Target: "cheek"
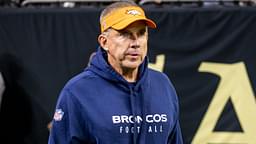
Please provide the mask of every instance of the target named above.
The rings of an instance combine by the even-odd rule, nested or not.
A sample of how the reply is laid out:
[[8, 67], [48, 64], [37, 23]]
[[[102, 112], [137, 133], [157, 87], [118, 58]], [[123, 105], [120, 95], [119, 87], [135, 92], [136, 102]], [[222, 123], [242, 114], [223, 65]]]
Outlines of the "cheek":
[[127, 39], [126, 41], [124, 38], [118, 38], [114, 39], [111, 46], [116, 49], [124, 49], [128, 44], [129, 43]]
[[143, 55], [146, 55], [148, 48], [147, 41], [144, 40], [141, 44], [142, 51]]
[[120, 46], [124, 45], [130, 42], [129, 41], [127, 38], [123, 37], [119, 36], [121, 37], [118, 37], [114, 39], [114, 43]]
[[122, 50], [118, 48], [114, 50], [114, 55], [120, 59], [121, 57], [122, 59], [124, 55], [124, 51], [122, 51]]
[[122, 45], [114, 44], [116, 45], [112, 45], [109, 49], [109, 54], [113, 56], [117, 59], [123, 59], [125, 51], [125, 49], [126, 48], [122, 47]]
[[124, 54], [127, 48], [127, 45], [130, 43], [126, 40], [120, 39], [116, 39], [112, 46], [111, 46], [113, 54], [114, 53], [116, 54], [114, 55], [119, 55], [120, 56]]

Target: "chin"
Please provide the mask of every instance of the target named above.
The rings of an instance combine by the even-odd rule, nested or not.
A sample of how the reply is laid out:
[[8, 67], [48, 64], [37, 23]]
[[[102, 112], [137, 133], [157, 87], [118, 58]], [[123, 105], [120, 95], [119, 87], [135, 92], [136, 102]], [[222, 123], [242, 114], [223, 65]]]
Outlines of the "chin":
[[131, 62], [124, 64], [124, 67], [131, 69], [135, 69], [139, 67], [141, 63], [138, 62], [134, 63], [136, 62]]

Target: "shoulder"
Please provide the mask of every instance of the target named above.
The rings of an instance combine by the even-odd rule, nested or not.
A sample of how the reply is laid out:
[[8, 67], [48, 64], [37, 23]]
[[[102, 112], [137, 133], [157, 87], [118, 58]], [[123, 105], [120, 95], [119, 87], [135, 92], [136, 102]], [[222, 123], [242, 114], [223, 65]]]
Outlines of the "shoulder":
[[58, 98], [60, 102], [64, 102], [65, 103], [72, 100], [78, 99], [78, 97], [79, 95], [84, 93], [93, 87], [91, 83], [97, 79], [97, 77], [93, 72], [86, 70], [76, 75], [69, 80], [68, 81], [64, 86], [60, 92], [59, 98]]
[[169, 78], [165, 73], [154, 70], [149, 68], [149, 71], [148, 71], [150, 79], [159, 81], [163, 82], [170, 83], [170, 79]]
[[176, 98], [177, 100], [177, 95], [176, 90], [173, 84], [169, 78], [165, 73], [161, 72], [151, 69], [149, 69], [149, 76], [148, 76], [150, 80], [150, 83], [154, 85], [160, 89], [160, 88], [169, 92], [175, 100]]
[[91, 84], [96, 82], [96, 79], [99, 79], [97, 75], [96, 75], [91, 71], [86, 70], [76, 75], [69, 80], [68, 81], [65, 85], [63, 89], [65, 91], [70, 91], [70, 92], [74, 90], [75, 89], [82, 87], [84, 88], [89, 87], [89, 88], [93, 86]]

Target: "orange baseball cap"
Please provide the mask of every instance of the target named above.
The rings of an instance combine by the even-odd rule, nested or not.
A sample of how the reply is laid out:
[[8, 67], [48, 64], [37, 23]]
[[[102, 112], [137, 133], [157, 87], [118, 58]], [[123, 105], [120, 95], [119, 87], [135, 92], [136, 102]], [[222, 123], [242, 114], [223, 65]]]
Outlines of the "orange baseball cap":
[[103, 17], [100, 23], [101, 25], [101, 33], [111, 27], [112, 28], [117, 30], [121, 30], [128, 26], [130, 24], [136, 21], [145, 21], [147, 25], [151, 28], [156, 28], [156, 26], [155, 22], [151, 20], [146, 17], [143, 9], [137, 6], [127, 6], [129, 7], [125, 7], [117, 9], [113, 11], [109, 14], [107, 16]]

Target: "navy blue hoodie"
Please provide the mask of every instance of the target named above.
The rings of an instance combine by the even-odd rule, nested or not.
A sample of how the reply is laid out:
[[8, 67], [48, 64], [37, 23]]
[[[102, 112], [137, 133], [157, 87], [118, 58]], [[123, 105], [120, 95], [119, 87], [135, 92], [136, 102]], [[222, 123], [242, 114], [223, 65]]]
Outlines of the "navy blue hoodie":
[[138, 81], [135, 83], [129, 83], [106, 62], [106, 54], [100, 47], [96, 54], [91, 61], [91, 65], [80, 74], [71, 79], [65, 86], [62, 91], [57, 102], [56, 111], [54, 115], [53, 125], [50, 133], [49, 144], [168, 144], [182, 144], [182, 138], [178, 119], [179, 113], [178, 99], [174, 88], [166, 75], [162, 73], [147, 68], [147, 59], [143, 62], [139, 68]]

